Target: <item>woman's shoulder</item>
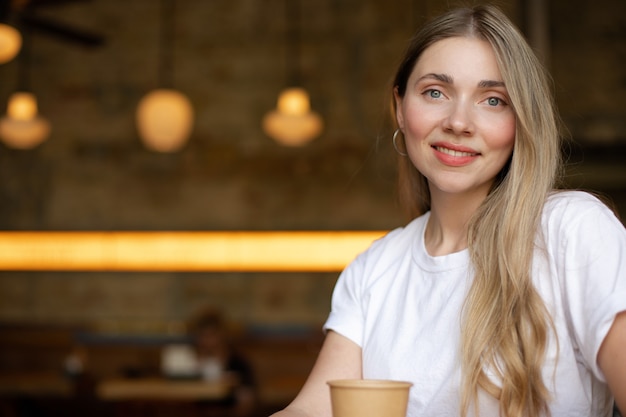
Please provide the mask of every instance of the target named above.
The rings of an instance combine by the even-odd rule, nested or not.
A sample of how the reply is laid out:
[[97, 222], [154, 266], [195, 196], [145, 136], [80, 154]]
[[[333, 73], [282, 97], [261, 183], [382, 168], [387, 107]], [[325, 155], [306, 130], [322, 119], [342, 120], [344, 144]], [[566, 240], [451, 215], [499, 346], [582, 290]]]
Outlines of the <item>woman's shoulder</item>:
[[410, 243], [416, 236], [420, 236], [424, 229], [429, 213], [427, 213], [414, 219], [406, 225], [392, 229], [387, 233], [373, 242], [368, 251], [375, 251], [384, 250], [385, 248], [392, 247], [404, 246]]
[[585, 236], [606, 233], [624, 234], [624, 226], [613, 210], [598, 197], [585, 191], [568, 190], [564, 191], [556, 191], [549, 196], [544, 207], [542, 221], [544, 232], [565, 236]]
[[410, 248], [417, 238], [423, 235], [423, 231], [429, 214], [428, 213], [414, 219], [406, 225], [392, 229], [384, 235], [373, 242], [365, 251], [358, 255], [356, 261], [361, 264], [370, 266], [374, 264], [379, 265], [382, 263], [391, 263], [410, 252]]
[[611, 208], [597, 196], [586, 191], [572, 190], [557, 190], [550, 194], [544, 207], [544, 216], [574, 216], [587, 215], [591, 212], [601, 212], [615, 214]]

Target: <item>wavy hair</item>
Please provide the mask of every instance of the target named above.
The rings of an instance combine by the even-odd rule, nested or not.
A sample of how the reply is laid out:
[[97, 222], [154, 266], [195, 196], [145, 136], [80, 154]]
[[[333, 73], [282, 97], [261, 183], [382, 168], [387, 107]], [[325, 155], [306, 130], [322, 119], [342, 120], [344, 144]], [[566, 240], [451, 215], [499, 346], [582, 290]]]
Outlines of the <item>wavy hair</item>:
[[[452, 37], [470, 37], [486, 41], [492, 46], [516, 116], [516, 129], [513, 153], [509, 161], [498, 175], [490, 192], [471, 220], [468, 227], [468, 246], [475, 276], [463, 307], [461, 338], [462, 382], [461, 391], [461, 415], [466, 416], [471, 404], [478, 411], [478, 393], [481, 389], [499, 400], [501, 414], [506, 417], [534, 417], [549, 414], [550, 394], [542, 374], [550, 332], [554, 330], [553, 322], [543, 301], [532, 284], [531, 265], [542, 209], [548, 194], [553, 190], [561, 165], [559, 128], [549, 77], [520, 32], [498, 8], [487, 4], [468, 8], [455, 9], [428, 23], [412, 38], [395, 76], [393, 86], [401, 97], [405, 96], [409, 76], [423, 51], [437, 41]], [[427, 181], [411, 163], [409, 158], [399, 157], [398, 183], [400, 199], [412, 218], [430, 210], [430, 194]], [[500, 383], [495, 383], [486, 374], [486, 368], [495, 374]]]

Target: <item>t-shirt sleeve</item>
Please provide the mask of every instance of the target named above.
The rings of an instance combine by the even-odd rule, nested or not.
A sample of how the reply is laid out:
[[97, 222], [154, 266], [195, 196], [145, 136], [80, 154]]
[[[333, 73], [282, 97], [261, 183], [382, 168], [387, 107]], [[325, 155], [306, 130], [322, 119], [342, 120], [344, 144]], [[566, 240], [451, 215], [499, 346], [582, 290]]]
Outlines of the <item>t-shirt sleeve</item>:
[[560, 227], [566, 238], [562, 240], [559, 251], [564, 267], [562, 286], [570, 320], [570, 329], [582, 356], [588, 367], [598, 379], [605, 382], [604, 376], [597, 364], [597, 356], [602, 343], [607, 334], [617, 314], [626, 310], [626, 230], [611, 210], [594, 198], [590, 197], [576, 206], [574, 210], [568, 210], [561, 219]]
[[346, 337], [356, 343], [357, 345], [362, 346], [364, 330], [364, 322], [362, 292], [362, 288], [364, 277], [364, 264], [366, 253], [360, 255], [346, 267], [339, 277], [334, 289], [332, 297], [330, 314], [324, 326], [324, 331], [332, 330]]

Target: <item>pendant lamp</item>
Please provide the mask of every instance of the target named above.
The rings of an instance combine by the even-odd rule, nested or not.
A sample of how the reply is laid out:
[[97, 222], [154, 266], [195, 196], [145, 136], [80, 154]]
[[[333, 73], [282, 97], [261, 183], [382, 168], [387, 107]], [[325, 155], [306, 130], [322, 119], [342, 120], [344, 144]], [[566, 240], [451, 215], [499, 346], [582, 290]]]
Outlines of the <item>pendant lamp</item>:
[[30, 92], [21, 91], [12, 94], [7, 105], [7, 114], [0, 119], [0, 137], [7, 146], [17, 149], [32, 149], [44, 141], [48, 136], [51, 130], [49, 122], [38, 114], [37, 105], [37, 100], [34, 94]]
[[286, 56], [287, 72], [290, 79], [291, 85], [280, 92], [277, 102], [277, 107], [266, 114], [263, 119], [262, 126], [265, 133], [281, 145], [295, 147], [305, 145], [320, 135], [323, 129], [323, 121], [319, 114], [311, 110], [309, 94], [300, 84], [298, 75], [299, 41], [299, 5], [297, 0], [285, 0], [286, 22], [287, 27], [286, 36], [286, 46], [287, 52]]
[[136, 118], [137, 129], [141, 140], [146, 148], [158, 152], [164, 153], [175, 152], [183, 148], [189, 138], [192, 128], [194, 116], [193, 106], [188, 98], [182, 93], [173, 88], [172, 61], [174, 14], [174, 5], [173, 0], [162, 0], [161, 5], [160, 34], [161, 32], [160, 45], [159, 80], [161, 87], [150, 92], [141, 99], [137, 107]]
[[323, 126], [323, 122], [320, 116], [310, 109], [310, 101], [308, 93], [305, 89], [298, 87], [288, 87], [279, 93], [277, 108], [267, 113], [263, 120], [263, 129], [267, 135], [271, 137], [279, 143], [288, 146], [301, 146], [311, 141], [321, 133]]
[[19, 79], [19, 90], [11, 95], [8, 102], [6, 115], [0, 118], [0, 139], [9, 147], [17, 149], [30, 149], [34, 148], [46, 140], [50, 133], [51, 127], [49, 122], [38, 113], [38, 107], [36, 95], [30, 91], [28, 87], [29, 81], [29, 53], [28, 42], [24, 42], [24, 46], [21, 50], [19, 58], [19, 67], [18, 71]]
[[22, 44], [22, 36], [18, 30], [8, 24], [0, 23], [0, 65], [10, 61], [18, 55]]

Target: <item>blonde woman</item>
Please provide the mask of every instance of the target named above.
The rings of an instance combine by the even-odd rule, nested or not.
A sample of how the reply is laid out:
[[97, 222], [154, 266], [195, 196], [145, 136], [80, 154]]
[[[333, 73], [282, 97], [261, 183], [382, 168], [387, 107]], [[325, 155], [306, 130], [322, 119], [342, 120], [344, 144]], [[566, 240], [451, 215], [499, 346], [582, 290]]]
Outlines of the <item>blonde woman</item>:
[[327, 380], [345, 378], [397, 379], [413, 382], [407, 416], [493, 416], [514, 417], [557, 416], [611, 416], [613, 403], [626, 410], [626, 230], [612, 212], [596, 198], [584, 192], [553, 190], [560, 165], [557, 122], [547, 77], [525, 41], [505, 15], [491, 5], [453, 10], [423, 27], [412, 40], [396, 75], [393, 90], [394, 115], [398, 130], [393, 134], [393, 144], [400, 155], [400, 192], [412, 221], [377, 241], [346, 268], [335, 285], [330, 316], [325, 325], [327, 338], [308, 380], [294, 401], [274, 417], [331, 417]]

